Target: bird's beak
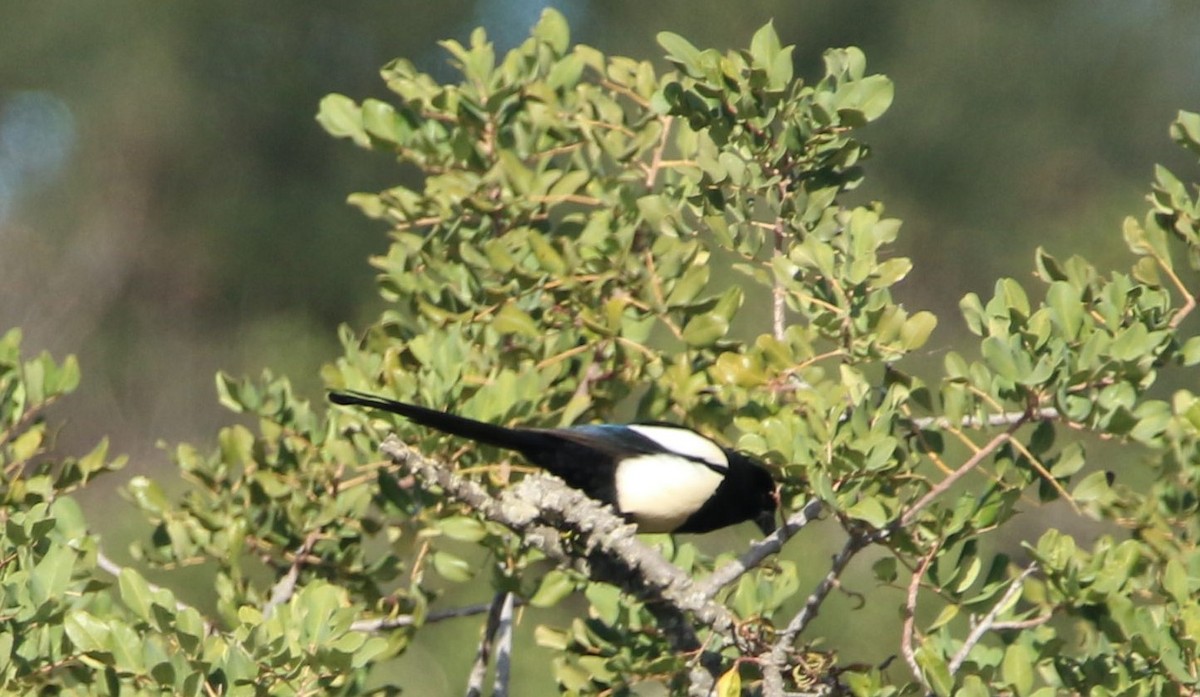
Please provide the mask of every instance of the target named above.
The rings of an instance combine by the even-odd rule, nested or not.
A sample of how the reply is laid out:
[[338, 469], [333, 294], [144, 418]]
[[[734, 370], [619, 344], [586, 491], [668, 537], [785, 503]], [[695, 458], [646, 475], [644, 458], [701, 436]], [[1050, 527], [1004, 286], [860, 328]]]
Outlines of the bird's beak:
[[763, 532], [764, 536], [769, 535], [777, 529], [776, 510], [762, 511], [758, 516], [754, 518], [754, 522], [761, 531]]

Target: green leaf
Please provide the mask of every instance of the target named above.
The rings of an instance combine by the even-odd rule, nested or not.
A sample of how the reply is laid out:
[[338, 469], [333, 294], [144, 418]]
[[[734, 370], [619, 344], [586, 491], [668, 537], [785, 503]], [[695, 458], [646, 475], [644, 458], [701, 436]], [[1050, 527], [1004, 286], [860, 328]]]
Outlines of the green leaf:
[[534, 637], [536, 645], [543, 648], [547, 648], [556, 651], [564, 651], [570, 644], [570, 637], [567, 632], [551, 628], [545, 625], [536, 625], [534, 632]]
[[54, 599], [62, 599], [70, 583], [77, 555], [75, 551], [60, 544], [52, 545], [46, 554], [32, 569], [30, 575], [30, 599], [39, 607]]
[[77, 359], [74, 355], [68, 355], [55, 372], [54, 380], [46, 386], [48, 393], [60, 395], [72, 392], [77, 388], [80, 380], [80, 371]]
[[930, 624], [926, 629], [926, 632], [931, 633], [939, 629], [947, 624], [957, 617], [960, 609], [959, 605], [953, 604], [948, 604], [942, 608], [938, 615]]
[[937, 317], [929, 311], [920, 311], [907, 319], [900, 331], [901, 342], [904, 349], [910, 351], [918, 349], [924, 345], [937, 325]]
[[656, 42], [667, 51], [667, 58], [685, 68], [689, 73], [698, 74], [702, 73], [700, 51], [686, 39], [675, 33], [663, 31], [656, 34]]
[[889, 515], [880, 502], [874, 498], [864, 498], [849, 508], [846, 513], [849, 517], [862, 520], [877, 528], [884, 528], [890, 521]]
[[110, 631], [108, 625], [96, 617], [85, 611], [80, 610], [67, 614], [64, 623], [64, 628], [69, 639], [78, 650], [84, 652], [109, 652]]
[[768, 85], [773, 90], [783, 90], [792, 80], [794, 75], [793, 56], [794, 46], [788, 46], [778, 53], [768, 68]]
[[1013, 381], [1018, 381], [1023, 377], [1022, 372], [1018, 365], [1016, 355], [1008, 343], [998, 336], [990, 336], [981, 343], [981, 352], [989, 367], [998, 375]]
[[382, 637], [369, 637], [355, 653], [351, 661], [351, 667], [355, 669], [359, 669], [375, 661], [390, 649], [390, 642]]
[[558, 11], [552, 8], [544, 9], [538, 22], [532, 30], [532, 36], [549, 44], [556, 54], [560, 56], [565, 53], [570, 43], [569, 26], [564, 16]]
[[1110, 352], [1114, 359], [1125, 361], [1135, 361], [1150, 354], [1157, 343], [1157, 339], [1149, 333], [1144, 325], [1139, 323], [1131, 326], [1117, 334], [1110, 346]]
[[844, 109], [848, 109], [860, 113], [867, 122], [874, 121], [884, 114], [890, 106], [894, 98], [894, 85], [890, 79], [882, 75], [873, 75], [853, 83], [845, 93], [839, 95], [839, 112]]
[[672, 308], [687, 305], [702, 291], [708, 282], [711, 270], [707, 264], [699, 264], [689, 267], [684, 273], [674, 284], [666, 300], [666, 306]]
[[1030, 314], [1030, 306], [1027, 294], [1021, 285], [1012, 278], [1003, 278], [996, 282], [995, 294], [997, 298], [1001, 299], [1005, 307], [1011, 310], [1015, 310], [1021, 317], [1028, 318]]
[[935, 652], [922, 648], [916, 652], [917, 663], [936, 694], [941, 695], [949, 695], [953, 686], [953, 679], [950, 674], [946, 660]]
[[898, 577], [897, 568], [897, 558], [890, 556], [879, 558], [871, 567], [876, 578], [880, 583], [889, 584], [894, 583]]
[[542, 269], [557, 277], [565, 275], [568, 269], [566, 262], [555, 248], [539, 233], [530, 230], [528, 234], [528, 240], [533, 250], [534, 255]]
[[169, 506], [168, 500], [164, 493], [156, 482], [144, 476], [135, 476], [129, 483], [126, 488], [136, 504], [145, 512], [155, 516], [161, 516], [164, 511], [168, 510]]
[[[1144, 228], [1133, 217], [1128, 217], [1124, 220], [1123, 229], [1124, 240], [1131, 252], [1137, 255], [1152, 255], [1156, 261], [1169, 270], [1173, 267], [1165, 233], [1156, 225]], [[1170, 175], [1161, 167], [1157, 170], [1160, 177]]]
[[154, 618], [151, 608], [152, 602], [152, 593], [146, 580], [135, 571], [129, 568], [123, 568], [118, 577], [118, 584], [121, 600], [136, 616], [151, 623]]
[[559, 569], [551, 569], [543, 578], [533, 596], [529, 599], [529, 603], [536, 607], [550, 607], [555, 605], [575, 591], [575, 584], [569, 575]]
[[145, 669], [145, 652], [143, 648], [145, 639], [125, 623], [115, 619], [110, 621], [109, 627], [108, 652], [112, 654], [114, 667], [118, 670], [127, 673], [141, 674]]
[[875, 290], [889, 287], [906, 277], [913, 267], [911, 259], [898, 257], [884, 261], [874, 268], [871, 279], [868, 285], [870, 289]]
[[1077, 502], [1082, 504], [1095, 501], [1103, 503], [1112, 497], [1112, 492], [1108, 482], [1108, 474], [1103, 471], [1096, 471], [1085, 476], [1076, 486], [1072, 492], [1072, 496]]
[[981, 336], [986, 326], [985, 311], [981, 301], [978, 295], [974, 293], [969, 293], [960, 300], [959, 304], [960, 310], [967, 324], [969, 330], [977, 336]]
[[955, 697], [988, 697], [992, 694], [985, 682], [977, 675], [966, 675], [963, 679], [962, 684], [955, 693]]
[[1162, 578], [1163, 587], [1176, 603], [1182, 606], [1189, 603], [1192, 595], [1189, 589], [1188, 572], [1178, 558], [1172, 558], [1167, 561]]
[[698, 347], [703, 347], [711, 345], [726, 335], [729, 329], [728, 321], [714, 313], [695, 316], [691, 319], [685, 327], [682, 333], [682, 338], [689, 346]]
[[750, 46], [750, 53], [756, 64], [760, 67], [767, 68], [775, 61], [776, 57], [782, 49], [778, 35], [773, 26], [773, 21], [769, 21], [754, 33]]
[[542, 334], [537, 324], [530, 315], [522, 310], [513, 302], [509, 302], [497, 313], [491, 325], [499, 332], [503, 334], [518, 334], [533, 338], [539, 338]]
[[740, 353], [726, 352], [720, 355], [711, 370], [712, 374], [718, 383], [731, 384], [742, 387], [751, 388], [762, 384], [766, 377], [760, 362], [753, 356]]
[[434, 568], [440, 576], [451, 582], [464, 582], [472, 579], [473, 571], [469, 563], [457, 556], [444, 551], [437, 551], [432, 556], [432, 561]]
[[547, 194], [551, 199], [573, 195], [591, 179], [591, 172], [577, 170], [566, 172], [551, 186]]
[[1039, 246], [1036, 251], [1035, 256], [1035, 262], [1037, 269], [1037, 275], [1043, 282], [1064, 281], [1068, 280], [1068, 276], [1056, 258], [1045, 252], [1044, 248]]
[[487, 536], [486, 527], [477, 519], [464, 516], [454, 516], [439, 520], [435, 524], [436, 528], [449, 538], [466, 542], [477, 542]]
[[1051, 474], [1057, 478], [1067, 478], [1077, 473], [1087, 462], [1081, 445], [1076, 441], [1065, 446], [1050, 468]]
[[730, 323], [744, 301], [744, 292], [740, 285], [734, 285], [724, 292], [719, 298], [711, 313]]
[[319, 124], [334, 137], [349, 138], [362, 148], [370, 147], [370, 139], [363, 127], [361, 112], [357, 104], [350, 98], [336, 93], [325, 96], [320, 102], [316, 119]]
[[1175, 142], [1196, 154], [1200, 156], [1200, 114], [1181, 110], [1177, 115], [1176, 120], [1170, 125], [1170, 136]]
[[365, 99], [361, 108], [361, 117], [363, 129], [372, 136], [378, 139], [394, 143], [401, 142], [401, 133], [398, 127], [398, 121], [395, 109], [391, 104], [374, 99]]
[[223, 372], [218, 372], [215, 377], [218, 399], [221, 404], [235, 413], [244, 413], [248, 411], [253, 411], [253, 407], [257, 405], [258, 399], [257, 394], [249, 384], [235, 379]]
[[14, 643], [14, 634], [8, 631], [0, 632], [0, 676], [4, 676], [7, 672], [7, 670], [11, 663], [12, 657], [12, 651]]
[[305, 640], [317, 643], [325, 641], [333, 630], [332, 619], [342, 604], [343, 599], [338, 589], [324, 582], [320, 582], [305, 587], [288, 602], [295, 609], [301, 609], [296, 616], [302, 616], [301, 626], [302, 636]]
[[609, 624], [615, 624], [618, 620], [625, 601], [619, 589], [613, 586], [605, 584], [591, 583], [585, 589], [584, 593], [596, 614], [603, 621]]
[[1190, 367], [1200, 363], [1200, 336], [1194, 336], [1186, 340], [1181, 351], [1183, 359], [1183, 364]]
[[124, 465], [125, 459], [120, 457], [110, 463], [107, 458], [109, 442], [107, 438], [102, 438], [95, 448], [78, 460], [78, 467], [85, 476], [109, 469], [118, 469]]
[[1004, 680], [1012, 686], [1017, 696], [1026, 694], [1031, 690], [1033, 683], [1033, 671], [1036, 661], [1036, 657], [1030, 648], [1024, 644], [1016, 643], [1009, 646], [1005, 652], [1001, 668], [1001, 673]]
[[1077, 338], [1083, 323], [1084, 306], [1081, 302], [1080, 293], [1074, 286], [1064, 281], [1053, 281], [1047, 291], [1046, 302], [1052, 311], [1054, 320], [1064, 333], [1067, 339], [1072, 340]]

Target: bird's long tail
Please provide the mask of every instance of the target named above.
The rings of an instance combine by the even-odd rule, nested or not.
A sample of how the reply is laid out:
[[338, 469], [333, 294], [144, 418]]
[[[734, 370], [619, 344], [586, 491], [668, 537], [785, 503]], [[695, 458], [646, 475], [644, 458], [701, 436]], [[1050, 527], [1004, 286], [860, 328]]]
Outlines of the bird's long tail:
[[535, 431], [509, 428], [462, 417], [436, 410], [355, 391], [331, 391], [327, 397], [333, 404], [365, 406], [400, 415], [415, 423], [478, 442], [502, 448], [523, 452], [540, 444], [543, 436]]

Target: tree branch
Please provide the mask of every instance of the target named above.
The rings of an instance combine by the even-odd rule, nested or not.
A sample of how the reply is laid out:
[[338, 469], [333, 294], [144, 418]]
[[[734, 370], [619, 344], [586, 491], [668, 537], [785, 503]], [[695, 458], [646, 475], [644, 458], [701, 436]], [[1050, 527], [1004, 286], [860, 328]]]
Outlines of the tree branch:
[[768, 557], [779, 552], [788, 540], [819, 515], [823, 504], [817, 499], [811, 499], [802, 508], [791, 515], [780, 528], [762, 540], [755, 543], [737, 559], [716, 570], [701, 584], [701, 591], [706, 598], [713, 598], [721, 589], [735, 581], [750, 570], [757, 567]]
[[[350, 627], [352, 631], [373, 632], [409, 627], [417, 624], [414, 615], [401, 615], [394, 617], [385, 617], [356, 620]], [[491, 603], [482, 603], [472, 605], [429, 612], [421, 624], [430, 624], [452, 619], [477, 615], [488, 612], [491, 607]], [[514, 606], [524, 606], [524, 601], [518, 598], [514, 598]]]
[[500, 613], [497, 645], [496, 670], [493, 687], [493, 697], [506, 697], [509, 693], [508, 688], [511, 672], [511, 662], [513, 639], [513, 628], [514, 594], [506, 591]]
[[[1005, 593], [982, 620], [973, 627], [963, 645], [954, 656], [948, 666], [950, 676], [954, 676], [964, 663], [970, 652], [982, 639], [989, 630], [997, 626], [997, 618], [1003, 612], [1017, 599], [1027, 578], [1038, 570], [1037, 562], [1033, 562], [1020, 573], [1010, 584]], [[1049, 619], [1048, 615], [1044, 618], [1034, 618], [1039, 624]]]
[[944, 417], [938, 416], [921, 417], [911, 419], [911, 423], [915, 428], [923, 430], [932, 429], [963, 428], [979, 429], [977, 428], [1007, 426], [1018, 422], [1058, 420], [1062, 416], [1055, 407], [1044, 407], [1028, 412], [1008, 412], [993, 414], [983, 418], [972, 416], [964, 417], [961, 421], [953, 422]]
[[993, 452], [1027, 421], [1021, 417], [1011, 424], [1008, 429], [992, 438], [989, 442], [978, 450], [961, 466], [940, 482], [932, 487], [927, 493], [902, 514], [895, 527], [906, 527], [911, 524], [918, 514], [935, 499], [949, 489], [963, 476], [972, 470], [986, 457]]
[[270, 596], [263, 608], [263, 618], [270, 618], [275, 608], [279, 605], [287, 602], [294, 594], [299, 574], [305, 558], [311, 551], [320, 534], [318, 530], [313, 530], [307, 536], [294, 555], [292, 562], [286, 574], [280, 578], [272, 588]]
[[934, 547], [923, 558], [918, 568], [914, 571], [909, 584], [904, 611], [901, 651], [905, 661], [914, 677], [928, 691], [929, 685], [924, 676], [916, 659], [913, 643], [916, 632], [915, 625], [916, 608], [921, 579], [927, 572], [941, 545], [935, 543]]
[[[533, 475], [492, 497], [482, 486], [420, 455], [392, 436], [381, 445], [381, 452], [398, 464], [405, 464], [426, 487], [440, 487], [448, 497], [471, 506], [478, 513], [515, 531], [526, 546], [535, 548], [560, 565], [578, 570], [595, 580], [613, 584], [632, 596], [651, 601], [645, 605], [677, 653], [695, 651], [702, 647], [690, 617], [719, 636], [731, 635], [735, 622], [729, 609], [705, 596], [688, 576], [636, 538], [635, 529], [607, 507], [549, 475]], [[720, 669], [720, 655], [701, 651], [701, 663], [710, 676]], [[573, 531], [574, 535], [562, 536], [560, 530]], [[694, 683], [699, 671], [693, 671]]]
[[804, 605], [779, 635], [769, 651], [760, 658], [764, 681], [764, 696], [769, 697], [781, 697], [785, 695], [782, 672], [787, 660], [789, 650], [797, 637], [817, 615], [821, 604], [832, 589], [836, 586], [843, 571], [857, 553], [886, 535], [880, 531], [852, 534], [832, 561], [830, 570], [806, 600]]
[[510, 595], [507, 591], [495, 594], [489, 609], [488, 617], [484, 629], [469, 676], [466, 693], [466, 697], [481, 697], [487, 668], [495, 639], [502, 623], [505, 607], [509, 610], [509, 618], [511, 622], [511, 603], [508, 599]]

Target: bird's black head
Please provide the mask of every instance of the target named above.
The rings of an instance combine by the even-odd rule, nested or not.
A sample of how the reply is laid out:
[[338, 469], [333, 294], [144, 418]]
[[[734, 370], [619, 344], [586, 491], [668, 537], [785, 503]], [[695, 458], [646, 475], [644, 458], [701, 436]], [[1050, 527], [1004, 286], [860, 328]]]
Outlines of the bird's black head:
[[754, 459], [736, 451], [725, 449], [729, 465], [723, 481], [708, 501], [675, 532], [706, 532], [745, 521], [753, 521], [766, 536], [776, 529], [779, 500], [777, 485], [767, 468]]
[[[747, 516], [757, 525], [764, 535], [770, 535], [777, 527], [777, 519], [780, 502], [778, 485], [764, 466], [758, 462], [739, 453], [733, 455], [743, 460], [742, 467], [747, 484]], [[733, 460], [731, 456], [731, 471], [733, 468]]]

